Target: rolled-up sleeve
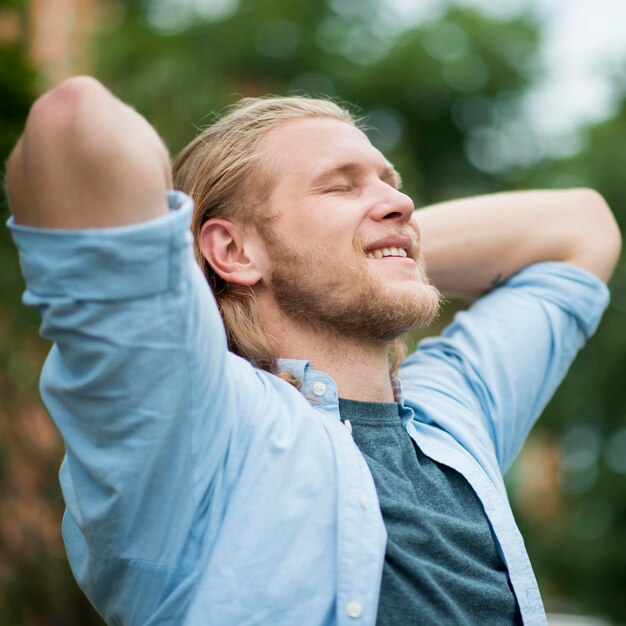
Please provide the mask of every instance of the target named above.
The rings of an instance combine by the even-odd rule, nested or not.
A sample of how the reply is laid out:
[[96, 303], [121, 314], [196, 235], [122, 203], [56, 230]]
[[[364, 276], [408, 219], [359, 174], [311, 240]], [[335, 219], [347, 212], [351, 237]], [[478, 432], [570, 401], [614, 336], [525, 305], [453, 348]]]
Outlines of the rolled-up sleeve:
[[[154, 564], [162, 589], [145, 591], [146, 602], [162, 597], [171, 578], [163, 572], [169, 568], [183, 568], [196, 557], [192, 529], [200, 500], [223, 463], [231, 440], [233, 384], [229, 379], [226, 338], [216, 302], [193, 257], [190, 227], [192, 200], [180, 192], [169, 193], [170, 213], [150, 221], [122, 227], [78, 231], [38, 229], [9, 222], [26, 282], [25, 302], [41, 309], [41, 334], [54, 343], [42, 371], [41, 396], [63, 437], [67, 453], [60, 474], [67, 509], [65, 531], [72, 564], [81, 585], [90, 593], [120, 593], [127, 603], [129, 591], [102, 588], [102, 571], [117, 572], [121, 581], [124, 569], [115, 569], [114, 563], [137, 561]], [[79, 544], [85, 546], [91, 562], [79, 561], [73, 551]], [[136, 604], [145, 602], [134, 595]], [[132, 592], [142, 595], [140, 586]]]
[[456, 316], [441, 337], [424, 340], [405, 363], [401, 371], [406, 396], [417, 408], [422, 418], [450, 432], [477, 456], [482, 456], [489, 446], [494, 452], [501, 470], [505, 470], [514, 459], [530, 429], [563, 378], [580, 348], [595, 331], [609, 300], [608, 290], [602, 282], [584, 270], [564, 263], [540, 263], [527, 268]]

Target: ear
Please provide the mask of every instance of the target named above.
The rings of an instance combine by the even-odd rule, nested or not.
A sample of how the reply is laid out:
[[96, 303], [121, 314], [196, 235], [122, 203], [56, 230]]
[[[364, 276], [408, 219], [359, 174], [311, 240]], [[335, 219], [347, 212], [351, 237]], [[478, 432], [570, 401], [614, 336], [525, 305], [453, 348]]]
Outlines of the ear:
[[204, 223], [200, 231], [199, 244], [201, 253], [204, 258], [218, 275], [228, 282], [238, 284], [251, 286], [260, 282], [268, 265], [264, 243], [256, 232], [251, 230], [244, 230], [240, 225], [221, 218], [214, 218]]

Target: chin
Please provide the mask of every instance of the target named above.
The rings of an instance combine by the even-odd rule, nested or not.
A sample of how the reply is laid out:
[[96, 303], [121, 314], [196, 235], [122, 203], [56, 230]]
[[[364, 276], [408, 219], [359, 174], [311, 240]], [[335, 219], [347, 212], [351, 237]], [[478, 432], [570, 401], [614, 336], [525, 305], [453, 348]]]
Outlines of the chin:
[[398, 317], [404, 318], [408, 320], [413, 320], [409, 329], [428, 326], [437, 316], [439, 312], [441, 299], [440, 292], [432, 285], [424, 282], [417, 284], [407, 284], [400, 288], [395, 289], [389, 303], [398, 313]]

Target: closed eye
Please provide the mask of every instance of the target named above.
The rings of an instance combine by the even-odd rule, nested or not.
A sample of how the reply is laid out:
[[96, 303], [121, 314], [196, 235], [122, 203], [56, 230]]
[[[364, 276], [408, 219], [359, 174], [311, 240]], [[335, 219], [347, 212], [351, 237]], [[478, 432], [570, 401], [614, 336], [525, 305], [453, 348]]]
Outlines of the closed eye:
[[323, 192], [326, 193], [345, 193], [350, 192], [352, 191], [352, 187], [346, 186], [335, 186], [337, 187], [332, 187], [324, 189]]

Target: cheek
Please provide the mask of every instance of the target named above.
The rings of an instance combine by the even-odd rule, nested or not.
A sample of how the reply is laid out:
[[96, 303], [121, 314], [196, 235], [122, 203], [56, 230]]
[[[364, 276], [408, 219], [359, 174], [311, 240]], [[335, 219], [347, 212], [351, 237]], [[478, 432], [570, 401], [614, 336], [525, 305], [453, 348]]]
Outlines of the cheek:
[[363, 239], [357, 234], [359, 224], [346, 219], [347, 207], [320, 203], [301, 203], [290, 207], [294, 210], [282, 210], [273, 225], [273, 231], [276, 238], [290, 247], [298, 250], [323, 251], [327, 254], [344, 257], [354, 251], [363, 254], [364, 246]]

